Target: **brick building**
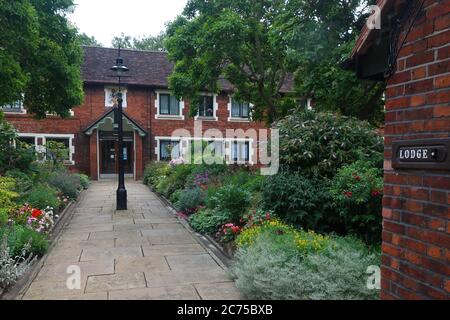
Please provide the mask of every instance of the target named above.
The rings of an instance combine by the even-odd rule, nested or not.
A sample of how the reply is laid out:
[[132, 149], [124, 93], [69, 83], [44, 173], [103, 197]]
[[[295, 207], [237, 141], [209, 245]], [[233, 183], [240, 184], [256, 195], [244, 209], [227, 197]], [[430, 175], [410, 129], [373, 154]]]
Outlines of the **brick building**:
[[382, 299], [450, 299], [450, 293], [450, 142], [450, 44], [450, 0], [384, 0], [379, 1], [381, 29], [364, 29], [353, 52], [352, 63], [360, 78], [387, 81], [385, 131], [385, 194], [383, 203], [382, 290]]
[[[251, 121], [250, 116], [251, 107], [248, 103], [236, 101], [232, 95], [233, 89], [230, 83], [225, 80], [220, 80], [221, 94], [202, 93], [203, 102], [199, 108], [199, 115], [194, 119], [189, 116], [189, 101], [179, 101], [168, 91], [168, 78], [174, 66], [168, 61], [167, 53], [132, 50], [123, 50], [121, 55], [130, 70], [123, 89], [125, 142], [124, 153], [126, 174], [141, 179], [146, 162], [164, 160], [187, 153], [191, 140], [186, 135], [194, 136], [194, 120], [202, 120], [201, 133], [211, 133], [204, 139], [213, 144], [216, 154], [223, 154], [227, 162], [256, 163], [259, 136], [237, 136], [233, 139], [227, 137], [226, 129], [256, 130], [265, 128], [263, 123]], [[72, 117], [64, 119], [49, 114], [45, 120], [35, 120], [20, 103], [3, 107], [7, 119], [19, 132], [20, 139], [28, 143], [36, 145], [37, 150], [46, 150], [40, 146], [51, 140], [66, 143], [71, 153], [66, 162], [72, 170], [87, 173], [95, 180], [117, 174], [117, 145], [114, 126], [117, 86], [117, 79], [112, 77], [110, 69], [117, 57], [117, 50], [97, 47], [84, 47], [84, 62], [82, 68], [85, 96], [83, 105], [72, 108]], [[281, 91], [288, 92], [292, 86], [292, 80], [287, 80]], [[173, 134], [176, 129], [184, 131], [179, 134], [180, 138], [172, 138]], [[223, 135], [213, 134], [212, 128]]]

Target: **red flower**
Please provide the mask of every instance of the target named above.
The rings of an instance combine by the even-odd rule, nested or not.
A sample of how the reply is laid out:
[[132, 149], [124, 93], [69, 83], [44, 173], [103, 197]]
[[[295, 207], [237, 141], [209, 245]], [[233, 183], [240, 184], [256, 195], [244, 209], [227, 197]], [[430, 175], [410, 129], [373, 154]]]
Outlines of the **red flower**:
[[42, 211], [38, 209], [33, 209], [32, 212], [32, 216], [33, 218], [37, 218], [42, 215]]
[[373, 197], [377, 197], [381, 195], [381, 191], [375, 190], [376, 191], [372, 191], [372, 195]]
[[360, 181], [361, 179], [361, 177], [359, 176], [355, 176], [355, 180]]
[[271, 218], [271, 216], [269, 212], [267, 213], [266, 214], [266, 220], [270, 220]]
[[351, 198], [353, 195], [353, 193], [349, 191], [345, 191], [344, 194], [347, 198]]

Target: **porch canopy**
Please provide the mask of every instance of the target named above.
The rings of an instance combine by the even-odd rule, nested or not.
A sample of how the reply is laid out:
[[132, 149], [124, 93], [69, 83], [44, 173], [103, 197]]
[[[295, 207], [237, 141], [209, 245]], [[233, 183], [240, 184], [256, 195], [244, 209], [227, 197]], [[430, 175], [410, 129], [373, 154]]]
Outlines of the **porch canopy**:
[[[86, 135], [91, 136], [95, 130], [99, 131], [103, 131], [114, 132], [117, 127], [118, 119], [118, 112], [117, 108], [112, 108], [114, 109], [109, 110], [102, 115], [85, 129], [83, 131]], [[123, 111], [123, 115], [122, 119], [123, 123], [123, 128], [124, 132], [136, 132], [142, 137], [148, 136], [146, 135], [149, 133]]]

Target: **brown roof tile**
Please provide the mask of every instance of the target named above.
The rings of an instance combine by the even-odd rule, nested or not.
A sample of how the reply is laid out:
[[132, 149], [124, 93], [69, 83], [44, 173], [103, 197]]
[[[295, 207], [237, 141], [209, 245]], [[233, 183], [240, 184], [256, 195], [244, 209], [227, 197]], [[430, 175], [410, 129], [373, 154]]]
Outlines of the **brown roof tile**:
[[[149, 51], [122, 49], [121, 54], [125, 64], [130, 70], [123, 82], [130, 85], [140, 85], [161, 88], [168, 88], [168, 76], [173, 72], [173, 64], [169, 60], [166, 52]], [[117, 56], [117, 49], [97, 47], [84, 46], [84, 61], [82, 67], [82, 74], [83, 80], [87, 83], [110, 84], [114, 84], [118, 81], [112, 77], [113, 73], [110, 69], [115, 63]], [[291, 92], [293, 88], [293, 76], [288, 76], [280, 92]], [[231, 91], [233, 87], [230, 82], [222, 78], [219, 82], [221, 89], [225, 91]]]

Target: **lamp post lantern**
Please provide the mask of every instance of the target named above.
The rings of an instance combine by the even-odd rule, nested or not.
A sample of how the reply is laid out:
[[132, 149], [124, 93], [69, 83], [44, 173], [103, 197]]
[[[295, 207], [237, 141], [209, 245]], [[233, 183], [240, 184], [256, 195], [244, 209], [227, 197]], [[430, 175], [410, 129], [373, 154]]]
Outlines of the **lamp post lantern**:
[[115, 72], [115, 77], [117, 77], [119, 82], [119, 87], [117, 100], [118, 104], [118, 108], [114, 111], [118, 113], [116, 119], [118, 127], [118, 162], [119, 172], [118, 187], [116, 195], [116, 210], [127, 210], [127, 191], [125, 187], [124, 160], [123, 156], [124, 152], [123, 147], [123, 135], [124, 137], [123, 128], [123, 99], [121, 87], [121, 78], [125, 76], [123, 75], [130, 70], [125, 66], [121, 57], [120, 45], [118, 51], [118, 56], [116, 60], [116, 64], [110, 69]]

